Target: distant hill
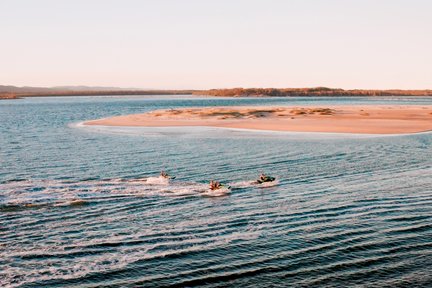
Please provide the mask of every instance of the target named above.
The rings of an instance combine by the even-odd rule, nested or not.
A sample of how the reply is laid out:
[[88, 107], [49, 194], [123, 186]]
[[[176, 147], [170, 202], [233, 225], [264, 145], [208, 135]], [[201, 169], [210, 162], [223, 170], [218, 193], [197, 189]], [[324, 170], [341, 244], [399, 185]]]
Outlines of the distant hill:
[[66, 86], [44, 87], [39, 87], [23, 86], [23, 87], [0, 85], [0, 92], [11, 92], [9, 93], [15, 92], [17, 93], [22, 92], [26, 93], [37, 92], [63, 91], [109, 91], [130, 90], [142, 90], [144, 89], [132, 88], [107, 87], [87, 86]]
[[23, 97], [48, 96], [94, 96], [117, 95], [181, 95], [185, 94], [190, 95], [195, 91], [193, 90], [146, 90], [134, 88], [104, 87], [82, 86], [68, 86], [46, 87], [31, 87], [27, 86], [21, 87], [0, 85], [0, 99], [15, 99]]
[[[66, 91], [64, 90], [71, 91], [101, 91], [101, 90], [105, 91], [109, 90], [110, 91], [129, 90], [144, 90], [144, 89], [135, 88], [130, 88], [110, 87], [106, 87], [100, 86], [102, 87], [94, 86], [55, 86], [50, 88], [50, 89], [59, 90]], [[149, 89], [145, 89], [146, 90], [148, 90]]]
[[0, 92], [6, 93], [20, 93], [25, 92], [23, 93], [32, 92], [43, 92], [52, 91], [52, 88], [38, 87], [32, 87], [26, 86], [22, 87], [10, 86], [0, 85]]

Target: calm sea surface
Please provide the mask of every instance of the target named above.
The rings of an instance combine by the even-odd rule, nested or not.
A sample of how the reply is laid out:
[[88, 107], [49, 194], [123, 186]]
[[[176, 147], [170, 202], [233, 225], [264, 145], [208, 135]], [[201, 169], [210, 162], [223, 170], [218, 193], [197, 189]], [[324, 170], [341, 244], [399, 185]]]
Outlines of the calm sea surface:
[[[302, 133], [280, 133], [198, 128], [159, 129], [82, 127], [79, 123], [85, 120], [169, 108], [228, 105], [308, 105], [345, 104], [405, 104], [432, 105], [432, 98], [285, 98], [259, 99], [202, 98], [189, 96], [151, 96], [145, 97], [90, 97], [36, 98], [0, 101], [0, 287], [248, 287], [431, 287], [432, 281], [432, 133], [393, 136]], [[231, 194], [212, 198], [207, 192], [207, 183], [212, 178], [233, 186]], [[250, 184], [263, 171], [279, 178], [278, 186], [261, 188]], [[163, 169], [178, 177], [170, 183], [145, 183], [142, 179], [155, 176]]]

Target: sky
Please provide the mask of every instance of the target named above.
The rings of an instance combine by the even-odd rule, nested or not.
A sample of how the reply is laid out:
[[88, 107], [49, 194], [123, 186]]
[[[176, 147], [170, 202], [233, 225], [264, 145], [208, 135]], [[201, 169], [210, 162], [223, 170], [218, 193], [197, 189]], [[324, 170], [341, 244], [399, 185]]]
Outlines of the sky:
[[380, 89], [432, 89], [432, 1], [428, 0], [116, 0], [0, 0], [0, 85], [35, 86], [88, 85], [160, 89], [198, 89], [244, 87], [318, 87]]

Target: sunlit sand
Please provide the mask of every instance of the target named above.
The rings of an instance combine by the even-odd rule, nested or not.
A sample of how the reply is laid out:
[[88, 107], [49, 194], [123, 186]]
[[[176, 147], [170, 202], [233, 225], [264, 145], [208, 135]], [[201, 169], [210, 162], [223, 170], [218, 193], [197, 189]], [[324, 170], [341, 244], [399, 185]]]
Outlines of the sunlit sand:
[[294, 106], [290, 107], [222, 107], [158, 110], [142, 114], [119, 116], [85, 122], [86, 125], [121, 126], [165, 127], [180, 126], [200, 126], [250, 129], [276, 131], [313, 132], [354, 133], [377, 134], [392, 134], [424, 132], [432, 130], [432, 107], [425, 105], [399, 105], [329, 106], [320, 107], [305, 106], [301, 107]]

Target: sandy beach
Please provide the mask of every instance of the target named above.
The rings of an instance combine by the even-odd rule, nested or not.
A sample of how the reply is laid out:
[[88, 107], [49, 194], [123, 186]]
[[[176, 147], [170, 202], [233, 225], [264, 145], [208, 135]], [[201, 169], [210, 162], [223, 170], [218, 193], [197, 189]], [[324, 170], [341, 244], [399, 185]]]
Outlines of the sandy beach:
[[383, 134], [417, 133], [432, 130], [432, 107], [427, 105], [411, 105], [402, 106], [398, 105], [330, 106], [316, 107], [307, 106], [277, 107], [213, 107], [158, 110], [147, 113], [119, 116], [84, 122], [85, 125], [121, 126], [163, 127], [182, 126], [202, 126], [249, 129], [277, 131], [312, 132], [354, 133]]

